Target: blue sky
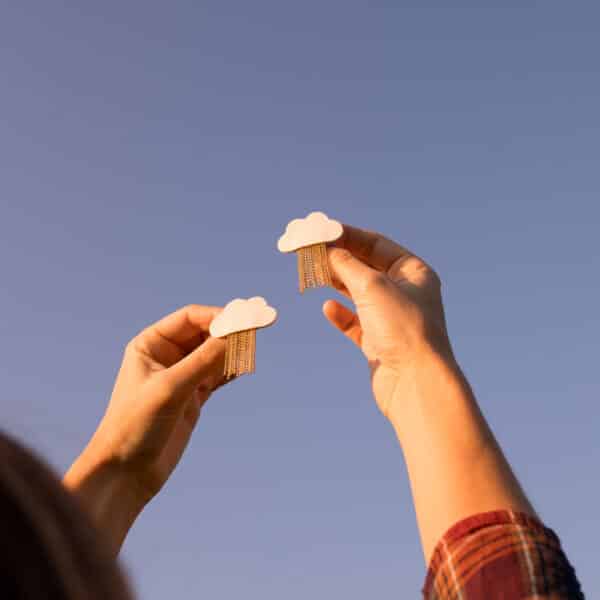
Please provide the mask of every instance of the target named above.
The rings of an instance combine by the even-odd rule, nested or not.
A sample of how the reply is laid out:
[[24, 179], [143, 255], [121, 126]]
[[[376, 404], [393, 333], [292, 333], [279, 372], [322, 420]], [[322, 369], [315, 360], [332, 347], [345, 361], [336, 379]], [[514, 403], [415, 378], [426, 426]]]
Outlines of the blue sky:
[[212, 397], [186, 456], [169, 485], [139, 519], [124, 549], [124, 560], [141, 598], [187, 597], [288, 599], [417, 597], [425, 573], [405, 470], [392, 430], [376, 410], [362, 358], [320, 315], [320, 305], [333, 291], [298, 295], [294, 259], [278, 254], [274, 245], [287, 221], [314, 210], [391, 235], [430, 261], [443, 277], [449, 325], [457, 354], [473, 384], [484, 410], [542, 517], [558, 531], [590, 597], [600, 592], [595, 546], [598, 533], [598, 363], [600, 134], [600, 9], [595, 2], [413, 2], [303, 1], [44, 2], [23, 0], [0, 7], [0, 216], [2, 425], [44, 454], [61, 471], [77, 455], [102, 415], [126, 341], [146, 324], [187, 302], [223, 304], [235, 296], [265, 295], [280, 312], [278, 325], [259, 334], [256, 376], [243, 378]]

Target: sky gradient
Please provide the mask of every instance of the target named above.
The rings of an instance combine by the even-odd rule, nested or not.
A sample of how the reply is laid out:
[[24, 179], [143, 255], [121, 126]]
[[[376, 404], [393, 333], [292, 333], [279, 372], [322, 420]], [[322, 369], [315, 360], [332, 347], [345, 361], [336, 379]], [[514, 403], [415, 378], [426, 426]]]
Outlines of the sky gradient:
[[485, 413], [539, 513], [558, 532], [590, 598], [600, 594], [597, 554], [600, 446], [598, 442], [600, 305], [598, 231], [600, 216], [600, 4], [593, 2], [303, 1], [42, 2], [25, 0], [0, 6], [0, 111], [1, 423], [64, 471], [89, 438], [104, 410], [126, 341], [145, 325], [186, 303], [224, 304], [233, 297], [263, 295], [280, 311], [277, 325], [258, 334], [257, 372], [216, 393], [207, 406], [186, 456], [162, 494], [151, 503], [130, 534], [122, 556], [140, 598], [280, 599], [331, 598], [417, 598], [425, 573], [401, 450], [371, 397], [367, 367], [359, 353], [321, 316], [322, 301], [337, 294], [329, 289], [298, 295], [295, 260], [276, 251], [276, 242], [288, 220], [318, 209], [346, 222], [384, 232], [426, 258], [441, 274], [451, 335], [458, 358], [472, 382]]

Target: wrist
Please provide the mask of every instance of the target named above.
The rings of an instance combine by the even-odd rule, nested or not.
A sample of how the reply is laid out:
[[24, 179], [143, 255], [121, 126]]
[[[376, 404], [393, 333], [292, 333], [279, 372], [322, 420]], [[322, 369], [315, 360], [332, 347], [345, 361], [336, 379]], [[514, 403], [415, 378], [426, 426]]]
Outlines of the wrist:
[[116, 463], [100, 459], [91, 450], [86, 449], [74, 463], [66, 474], [63, 481], [65, 486], [79, 499], [83, 507], [99, 530], [104, 532], [114, 552], [118, 553], [124, 539], [137, 517], [142, 511], [148, 500], [137, 489], [130, 476]]
[[430, 345], [425, 343], [413, 356], [411, 361], [400, 369], [394, 369], [394, 377], [385, 393], [388, 397], [386, 416], [394, 428], [401, 442], [405, 435], [415, 424], [415, 420], [425, 418], [429, 411], [435, 411], [440, 402], [459, 397], [471, 396], [470, 388], [455, 358], [449, 344]]

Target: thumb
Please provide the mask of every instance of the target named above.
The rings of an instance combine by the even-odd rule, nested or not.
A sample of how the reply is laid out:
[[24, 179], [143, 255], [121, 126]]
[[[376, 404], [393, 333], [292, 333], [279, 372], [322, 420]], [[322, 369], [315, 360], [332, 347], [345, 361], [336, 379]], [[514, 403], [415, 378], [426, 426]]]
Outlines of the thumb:
[[184, 386], [195, 386], [204, 380], [208, 380], [210, 387], [216, 387], [223, 375], [226, 345], [226, 341], [223, 339], [210, 337], [193, 351], [170, 368], [169, 371], [173, 381], [177, 387]]
[[328, 249], [329, 263], [334, 280], [342, 284], [354, 300], [364, 291], [366, 284], [376, 276], [378, 272], [367, 265], [357, 258], [348, 250], [336, 247]]

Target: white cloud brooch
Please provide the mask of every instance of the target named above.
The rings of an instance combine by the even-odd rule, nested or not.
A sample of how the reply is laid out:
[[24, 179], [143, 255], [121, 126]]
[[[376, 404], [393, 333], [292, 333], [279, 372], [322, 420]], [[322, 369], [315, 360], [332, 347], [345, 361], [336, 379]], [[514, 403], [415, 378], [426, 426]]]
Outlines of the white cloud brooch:
[[221, 312], [212, 321], [209, 328], [211, 336], [219, 338], [227, 338], [227, 344], [225, 362], [225, 378], [230, 378], [255, 371], [256, 335], [256, 330], [270, 326], [276, 321], [277, 315], [276, 309], [268, 305], [267, 301], [260, 296], [247, 299], [235, 299], [228, 303]]
[[343, 235], [343, 227], [341, 223], [330, 218], [322, 212], [313, 212], [303, 219], [292, 220], [287, 226], [285, 232], [278, 241], [278, 248], [282, 253], [296, 252], [298, 257], [298, 267], [300, 291], [304, 292], [306, 288], [311, 288], [331, 285], [331, 276], [328, 263], [326, 244], [335, 241]]

